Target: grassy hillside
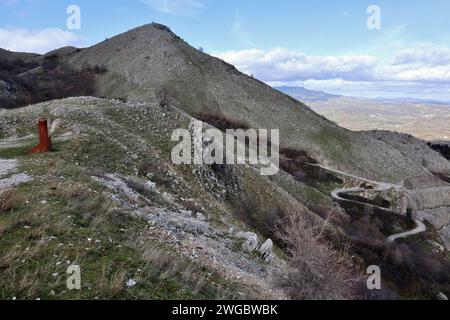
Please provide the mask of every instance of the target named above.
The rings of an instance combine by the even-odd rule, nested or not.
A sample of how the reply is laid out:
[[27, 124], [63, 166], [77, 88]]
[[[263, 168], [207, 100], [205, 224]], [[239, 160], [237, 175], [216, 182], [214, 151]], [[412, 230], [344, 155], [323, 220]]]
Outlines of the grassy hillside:
[[[118, 98], [130, 101], [147, 102], [154, 98], [155, 92], [162, 88], [168, 88], [178, 107], [193, 116], [197, 116], [203, 113], [245, 123], [250, 127], [259, 128], [278, 128], [281, 132], [281, 143], [283, 147], [306, 151], [317, 160], [358, 175], [373, 179], [394, 182], [410, 179], [414, 186], [416, 179], [421, 186], [432, 186], [439, 181], [421, 167], [387, 144], [364, 135], [343, 129], [314, 112], [302, 103], [276, 90], [253, 78], [243, 74], [227, 63], [194, 49], [164, 26], [156, 24], [151, 24], [134, 29], [93, 46], [65, 56], [63, 60], [76, 69], [80, 69], [87, 64], [91, 66], [102, 65], [110, 71], [97, 80], [97, 87], [99, 95], [111, 98]], [[112, 78], [115, 86], [110, 86]]]
[[[89, 299], [100, 298], [134, 299], [197, 298], [284, 298], [291, 288], [280, 288], [276, 277], [283, 268], [283, 260], [289, 261], [283, 242], [277, 241], [276, 230], [284, 227], [291, 217], [299, 216], [308, 221], [301, 234], [308, 235], [308, 224], [316, 220], [323, 229], [323, 218], [328, 218], [326, 239], [307, 238], [316, 249], [332, 241], [335, 252], [341, 252], [343, 244], [350, 239], [354, 242], [352, 266], [363, 269], [366, 263], [382, 263], [388, 272], [386, 282], [398, 293], [414, 297], [433, 297], [439, 291], [446, 292], [446, 253], [431, 248], [440, 242], [432, 229], [420, 238], [386, 248], [383, 242], [386, 236], [397, 230], [395, 217], [348, 215], [333, 203], [330, 197], [330, 191], [343, 186], [339, 182], [305, 183], [284, 172], [272, 177], [263, 177], [250, 166], [238, 166], [232, 169], [204, 166], [172, 166], [169, 156], [174, 143], [169, 141], [172, 130], [181, 127], [187, 128], [192, 118], [174, 108], [163, 108], [155, 104], [126, 104], [116, 101], [82, 97], [50, 102], [1, 113], [1, 130], [0, 159], [19, 159], [18, 173], [24, 173], [33, 179], [7, 191], [2, 189], [0, 215], [0, 263], [1, 269], [0, 296], [4, 298]], [[24, 156], [25, 152], [36, 142], [34, 123], [37, 117], [49, 118], [55, 150], [47, 155]], [[243, 239], [238, 236], [240, 231], [257, 232], [259, 244], [271, 237], [280, 247], [274, 247], [275, 260], [268, 264], [259, 253], [245, 251]], [[70, 263], [82, 265], [82, 291], [68, 291], [65, 286], [67, 267]], [[407, 270], [402, 260], [410, 257], [411, 249], [421, 253], [409, 260]], [[130, 288], [125, 284], [131, 279], [138, 284]], [[409, 281], [399, 283], [399, 272]], [[355, 185], [354, 181], [343, 179], [345, 185]], [[13, 136], [26, 137], [20, 140], [6, 139]]]

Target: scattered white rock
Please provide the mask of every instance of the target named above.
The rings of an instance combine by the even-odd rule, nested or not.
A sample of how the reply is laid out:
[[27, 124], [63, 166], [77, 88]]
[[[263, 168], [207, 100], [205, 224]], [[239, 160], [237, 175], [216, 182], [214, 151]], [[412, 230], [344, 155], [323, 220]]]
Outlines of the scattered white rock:
[[49, 129], [51, 135], [52, 134], [60, 127], [61, 123], [61, 119], [56, 119], [51, 123], [50, 130]]
[[152, 182], [153, 181], [148, 181], [146, 184], [149, 189], [153, 191], [156, 191], [157, 187], [156, 188], [156, 183]]
[[[20, 184], [28, 182], [32, 180], [30, 176], [25, 173], [17, 173], [19, 174], [14, 174], [9, 177], [5, 178], [0, 178], [0, 191], [3, 190], [20, 185]], [[1, 165], [1, 161], [3, 160], [0, 160], [0, 167]]]
[[126, 282], [126, 286], [129, 288], [134, 287], [137, 283], [135, 280], [131, 279], [130, 279]]
[[239, 238], [244, 239], [246, 240], [242, 246], [245, 251], [251, 252], [255, 251], [258, 247], [259, 245], [258, 238], [256, 234], [252, 232], [239, 232], [236, 236]]
[[18, 165], [18, 161], [16, 160], [0, 160], [0, 177], [6, 175], [15, 171]]
[[439, 300], [448, 301], [448, 297], [444, 294], [441, 292], [438, 293], [438, 298]]
[[266, 262], [270, 263], [273, 259], [273, 241], [270, 239], [268, 239], [258, 250], [266, 261]]
[[201, 220], [202, 221], [206, 221], [206, 220], [205, 216], [201, 213], [200, 212], [196, 214], [197, 219]]
[[166, 202], [173, 203], [175, 201], [174, 197], [170, 194], [166, 192], [165, 191], [162, 195], [162, 197]]
[[433, 246], [434, 252], [444, 252], [445, 250], [445, 248], [441, 245], [435, 241], [430, 241], [429, 243]]

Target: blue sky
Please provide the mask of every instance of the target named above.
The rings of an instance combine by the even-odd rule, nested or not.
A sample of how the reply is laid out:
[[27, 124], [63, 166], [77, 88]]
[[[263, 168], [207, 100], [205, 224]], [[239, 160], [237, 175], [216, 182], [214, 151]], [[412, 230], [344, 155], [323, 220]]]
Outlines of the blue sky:
[[[88, 46], [137, 26], [155, 21], [168, 25], [175, 32], [195, 47], [202, 47], [208, 52], [236, 65], [239, 69], [273, 85], [297, 85], [333, 93], [372, 97], [413, 97], [450, 101], [450, 0], [371, 0], [343, 0], [339, 1], [323, 0], [308, 1], [296, 0], [102, 0], [95, 1], [81, 0], [0, 0], [0, 47], [18, 51], [33, 51], [41, 53], [65, 45]], [[81, 29], [69, 30], [65, 22], [69, 16], [66, 12], [68, 5], [77, 5], [81, 11]], [[380, 10], [380, 29], [371, 30], [366, 26], [369, 15], [366, 8], [375, 4]]]

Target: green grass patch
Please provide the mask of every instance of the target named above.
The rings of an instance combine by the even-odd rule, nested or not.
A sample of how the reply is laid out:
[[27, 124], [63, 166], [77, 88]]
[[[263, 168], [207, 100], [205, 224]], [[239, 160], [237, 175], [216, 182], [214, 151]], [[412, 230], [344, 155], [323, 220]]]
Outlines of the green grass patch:
[[[223, 292], [228, 292], [225, 297], [232, 297], [230, 284], [214, 274], [176, 254], [154, 240], [147, 242], [148, 224], [140, 218], [136, 218], [116, 207], [101, 187], [89, 179], [89, 175], [82, 167], [71, 165], [55, 156], [66, 154], [62, 151], [41, 156], [39, 165], [32, 159], [22, 164], [36, 179], [13, 190], [15, 194], [21, 201], [0, 215], [0, 299], [44, 299], [49, 300], [70, 299], [212, 299], [223, 296]], [[66, 285], [67, 277], [67, 267], [72, 264], [81, 266], [81, 290], [68, 290]], [[137, 281], [137, 285], [127, 288], [126, 283], [130, 279]], [[42, 181], [37, 177], [44, 175], [46, 180]]]
[[30, 143], [19, 147], [11, 148], [0, 149], [0, 158], [5, 159], [11, 159], [26, 156], [31, 149], [36, 145], [37, 145], [37, 141], [36, 144]]

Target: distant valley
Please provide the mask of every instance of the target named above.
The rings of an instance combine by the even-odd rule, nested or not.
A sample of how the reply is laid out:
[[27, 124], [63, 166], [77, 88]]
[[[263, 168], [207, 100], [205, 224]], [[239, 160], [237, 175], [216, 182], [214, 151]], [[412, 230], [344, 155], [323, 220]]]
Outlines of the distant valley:
[[374, 130], [387, 130], [411, 134], [423, 140], [444, 142], [450, 140], [450, 103], [444, 103], [436, 101], [416, 100], [407, 98], [401, 99], [370, 99], [349, 97], [329, 94], [319, 91], [314, 91], [299, 87], [277, 87], [277, 89], [307, 104], [315, 111], [334, 121], [339, 125], [355, 131]]

